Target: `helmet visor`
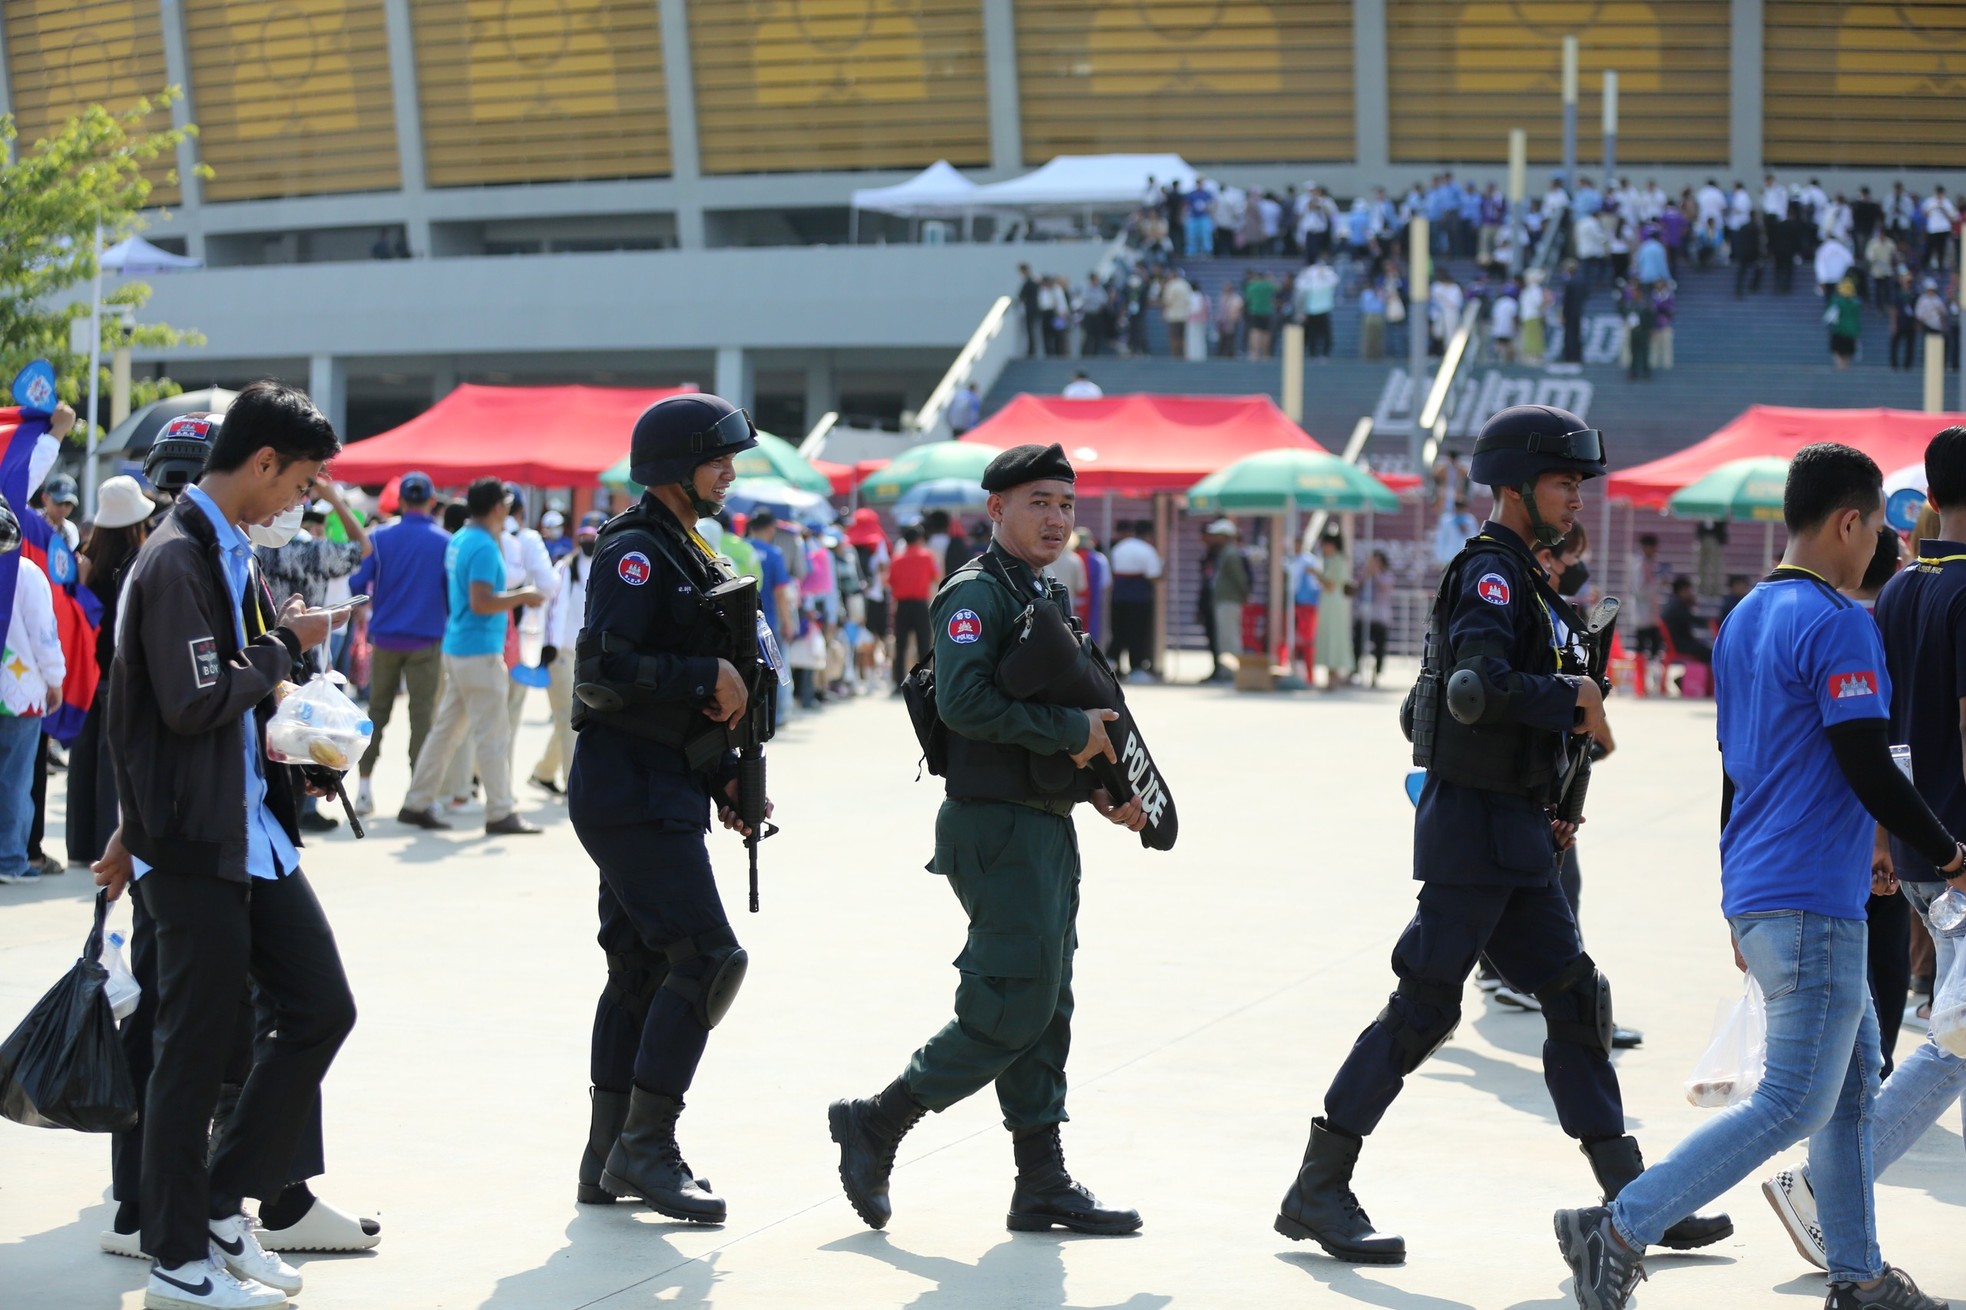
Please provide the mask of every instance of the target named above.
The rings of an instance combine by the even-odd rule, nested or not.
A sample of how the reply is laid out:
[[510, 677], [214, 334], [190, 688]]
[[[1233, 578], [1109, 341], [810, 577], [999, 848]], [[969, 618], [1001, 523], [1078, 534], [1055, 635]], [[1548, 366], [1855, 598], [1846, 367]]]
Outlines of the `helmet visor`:
[[1582, 429], [1558, 436], [1534, 435], [1529, 437], [1525, 448], [1529, 453], [1552, 456], [1565, 460], [1589, 463], [1605, 463], [1605, 448], [1602, 431], [1595, 429]]
[[692, 455], [713, 458], [730, 449], [754, 440], [756, 430], [747, 410], [739, 409], [725, 416], [707, 428], [690, 437], [690, 450]]

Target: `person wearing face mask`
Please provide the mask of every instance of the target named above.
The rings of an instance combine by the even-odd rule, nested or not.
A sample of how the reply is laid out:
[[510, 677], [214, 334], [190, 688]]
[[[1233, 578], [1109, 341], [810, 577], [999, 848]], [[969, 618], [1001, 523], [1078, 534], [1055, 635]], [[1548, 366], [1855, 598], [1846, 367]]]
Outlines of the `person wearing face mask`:
[[552, 732], [542, 756], [528, 777], [531, 784], [555, 795], [564, 795], [565, 773], [571, 767], [573, 751], [572, 707], [573, 693], [573, 652], [584, 620], [587, 585], [599, 531], [607, 517], [598, 509], [581, 516], [571, 551], [555, 565], [559, 580], [558, 590], [546, 608], [541, 664], [549, 670], [548, 698], [552, 720]]
[[[318, 474], [310, 491], [322, 498], [310, 504], [305, 498], [263, 524], [248, 524], [247, 533], [267, 587], [276, 598], [300, 594], [311, 609], [326, 606], [330, 584], [353, 573], [372, 550], [372, 542], [357, 516], [349, 509], [338, 487], [326, 473]], [[307, 795], [303, 801], [299, 822], [303, 833], [323, 834], [339, 827], [339, 820], [320, 811], [316, 798]], [[327, 512], [335, 513], [350, 540], [334, 542], [323, 535]], [[331, 652], [324, 646], [323, 657]]]
[[360, 763], [356, 804], [359, 814], [373, 813], [372, 776], [400, 689], [407, 693], [409, 721], [409, 759], [412, 769], [429, 731], [442, 689], [442, 643], [448, 611], [444, 557], [450, 538], [432, 515], [435, 491], [431, 477], [421, 471], [404, 473], [398, 484], [400, 518], [371, 535], [372, 551], [348, 581], [356, 593], [371, 595], [371, 653], [369, 714], [374, 730]]
[[[210, 444], [202, 473], [139, 552], [121, 595], [107, 728], [122, 820], [95, 872], [111, 900], [129, 888], [153, 924], [155, 1035], [142, 1115], [139, 1250], [154, 1260], [145, 1303], [183, 1307], [271, 1307], [301, 1289], [301, 1274], [264, 1247], [242, 1201], [258, 1197], [267, 1227], [288, 1221], [266, 1211], [285, 1196], [324, 1075], [354, 1023], [354, 1004], [331, 929], [301, 867], [297, 770], [266, 758], [264, 736], [279, 684], [330, 634], [337, 618], [292, 595], [275, 611], [257, 580], [246, 525], [264, 523], [301, 499], [341, 444], [332, 426], [302, 391], [269, 380], [241, 390], [220, 426], [207, 415], [174, 419], [157, 444], [194, 436]], [[252, 1047], [239, 1103], [213, 1144], [211, 1131], [220, 1085], [237, 1049], [241, 1001], [250, 983], [277, 1021]]]

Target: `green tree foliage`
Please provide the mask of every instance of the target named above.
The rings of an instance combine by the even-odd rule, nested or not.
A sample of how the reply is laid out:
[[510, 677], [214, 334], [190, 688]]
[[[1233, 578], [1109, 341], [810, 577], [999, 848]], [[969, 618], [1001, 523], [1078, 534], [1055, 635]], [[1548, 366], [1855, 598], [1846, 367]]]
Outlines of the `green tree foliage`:
[[[49, 358], [56, 371], [61, 398], [79, 409], [87, 402], [89, 354], [74, 351], [73, 319], [88, 319], [97, 255], [94, 232], [99, 218], [105, 248], [140, 230], [152, 184], [145, 175], [159, 162], [173, 160], [178, 146], [196, 127], [149, 131], [143, 120], [182, 96], [176, 87], [119, 113], [94, 105], [27, 149], [17, 149], [17, 128], [11, 115], [0, 116], [0, 385], [34, 358]], [[153, 293], [148, 285], [113, 276], [105, 280], [100, 397], [110, 395], [110, 362], [125, 305], [139, 311]], [[129, 339], [134, 346], [154, 348], [204, 344], [200, 333], [139, 321]], [[168, 378], [132, 380], [133, 409], [183, 390]], [[84, 428], [79, 422], [71, 440], [83, 440]]]

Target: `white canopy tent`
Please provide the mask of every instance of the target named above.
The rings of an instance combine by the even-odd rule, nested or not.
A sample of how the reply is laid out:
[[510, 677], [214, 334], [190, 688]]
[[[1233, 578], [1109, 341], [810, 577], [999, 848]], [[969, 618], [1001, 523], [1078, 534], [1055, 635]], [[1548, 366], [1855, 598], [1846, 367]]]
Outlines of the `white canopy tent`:
[[97, 458], [99, 442], [97, 424], [100, 359], [103, 273], [110, 272], [123, 276], [138, 276], [201, 268], [204, 262], [198, 258], [173, 254], [133, 234], [114, 246], [102, 247], [101, 221], [97, 219], [95, 239], [99, 257], [93, 281], [90, 323], [90, 359], [85, 449], [86, 455], [83, 470], [82, 505], [84, 517], [93, 517], [96, 509]]
[[851, 197], [851, 236], [856, 241], [859, 213], [864, 210], [914, 219], [962, 217], [967, 221], [975, 206], [973, 198], [978, 186], [946, 161], [938, 160], [920, 173], [904, 182], [885, 187], [855, 190]]
[[978, 186], [947, 162], [939, 160], [905, 182], [885, 187], [854, 190], [851, 199], [852, 208], [912, 217], [938, 217], [959, 216], [973, 206]]
[[1023, 210], [1053, 209], [1078, 211], [1093, 208], [1131, 207], [1144, 201], [1149, 178], [1158, 186], [1177, 181], [1184, 190], [1194, 185], [1196, 171], [1177, 154], [1120, 154], [1088, 156], [1058, 156], [1026, 176], [977, 187], [973, 196], [974, 206]]
[[158, 247], [139, 236], [134, 235], [102, 251], [100, 265], [105, 271], [126, 275], [141, 275], [201, 268], [202, 261], [194, 257], [178, 255]]

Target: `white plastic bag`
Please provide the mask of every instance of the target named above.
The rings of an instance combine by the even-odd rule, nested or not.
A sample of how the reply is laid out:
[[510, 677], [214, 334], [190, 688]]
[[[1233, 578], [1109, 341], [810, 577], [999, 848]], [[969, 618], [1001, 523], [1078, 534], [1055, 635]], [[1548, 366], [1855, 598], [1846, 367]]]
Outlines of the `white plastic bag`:
[[267, 726], [267, 757], [277, 762], [289, 764], [314, 764], [341, 771], [351, 768], [365, 749], [374, 726], [362, 709], [343, 693], [329, 675], [317, 674], [302, 686], [285, 693]]
[[126, 940], [122, 931], [111, 931], [106, 934], [99, 960], [108, 974], [103, 992], [111, 1007], [114, 1018], [119, 1021], [128, 1017], [137, 1007], [141, 994], [141, 988], [127, 964], [122, 949]]
[[1747, 974], [1742, 997], [1720, 1014], [1713, 1039], [1686, 1083], [1687, 1099], [1697, 1108], [1718, 1108], [1737, 1104], [1749, 1098], [1761, 1079], [1765, 1068], [1767, 1035], [1766, 1009], [1763, 992], [1752, 974]]
[[1966, 959], [1959, 953], [1966, 948], [1966, 943], [1956, 944], [1953, 966], [1933, 997], [1930, 1021], [1930, 1029], [1933, 1039], [1942, 1047], [1956, 1056], [1966, 1058]]

